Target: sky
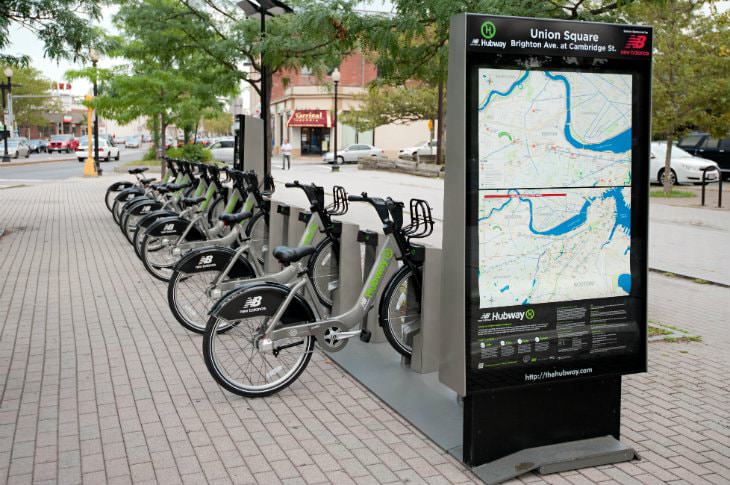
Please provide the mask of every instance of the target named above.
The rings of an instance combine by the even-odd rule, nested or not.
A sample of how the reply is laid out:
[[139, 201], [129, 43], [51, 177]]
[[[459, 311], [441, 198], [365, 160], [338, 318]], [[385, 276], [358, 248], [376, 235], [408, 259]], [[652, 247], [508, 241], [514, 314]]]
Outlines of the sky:
[[[82, 67], [81, 63], [74, 63], [70, 61], [54, 61], [44, 58], [43, 51], [43, 45], [32, 32], [21, 28], [13, 24], [10, 29], [10, 45], [6, 52], [10, 54], [24, 54], [30, 56], [33, 66], [42, 71], [44, 75], [52, 81], [65, 82], [64, 73], [69, 70]], [[390, 11], [392, 7], [389, 0], [371, 0], [363, 1], [360, 7], [365, 10]], [[109, 32], [116, 32], [111, 20], [118, 7], [114, 6], [103, 7], [103, 17], [99, 25]], [[91, 87], [89, 83], [83, 80], [76, 80], [72, 85], [72, 94], [83, 95], [89, 92]], [[109, 67], [122, 61], [102, 58], [99, 63], [99, 67]], [[730, 0], [716, 2], [722, 11], [730, 8]]]

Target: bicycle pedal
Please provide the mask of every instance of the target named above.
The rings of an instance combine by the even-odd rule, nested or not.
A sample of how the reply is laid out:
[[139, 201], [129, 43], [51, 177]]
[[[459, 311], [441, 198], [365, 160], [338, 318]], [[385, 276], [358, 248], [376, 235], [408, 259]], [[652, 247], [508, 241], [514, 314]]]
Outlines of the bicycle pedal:
[[360, 334], [360, 340], [366, 343], [368, 343], [370, 341], [372, 334], [370, 331], [363, 329]]

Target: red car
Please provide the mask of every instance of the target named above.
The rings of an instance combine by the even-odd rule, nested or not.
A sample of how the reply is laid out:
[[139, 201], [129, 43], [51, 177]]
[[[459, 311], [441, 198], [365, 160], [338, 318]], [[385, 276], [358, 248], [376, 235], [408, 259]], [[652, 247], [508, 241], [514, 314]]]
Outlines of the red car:
[[73, 135], [69, 134], [51, 135], [50, 141], [48, 145], [48, 153], [59, 152], [64, 152], [69, 153], [76, 150], [79, 144], [79, 142]]

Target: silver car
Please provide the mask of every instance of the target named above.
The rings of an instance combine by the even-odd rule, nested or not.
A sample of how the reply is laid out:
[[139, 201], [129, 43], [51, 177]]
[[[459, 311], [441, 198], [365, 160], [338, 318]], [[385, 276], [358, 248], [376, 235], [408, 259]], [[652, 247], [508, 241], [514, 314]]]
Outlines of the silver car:
[[[17, 158], [21, 157], [28, 158], [31, 150], [29, 144], [25, 138], [9, 138], [7, 141], [7, 145], [8, 155], [12, 157]], [[4, 153], [4, 142], [0, 142], [0, 153]]]
[[220, 138], [206, 148], [212, 152], [212, 159], [224, 162], [229, 164], [233, 164], [234, 151], [235, 141], [233, 137], [228, 138]]
[[[336, 164], [351, 163], [357, 163], [361, 157], [382, 158], [384, 157], [384, 151], [381, 149], [371, 145], [359, 144], [352, 144], [339, 151], [338, 149]], [[323, 162], [331, 164], [335, 163], [333, 152], [326, 152], [323, 157]]]

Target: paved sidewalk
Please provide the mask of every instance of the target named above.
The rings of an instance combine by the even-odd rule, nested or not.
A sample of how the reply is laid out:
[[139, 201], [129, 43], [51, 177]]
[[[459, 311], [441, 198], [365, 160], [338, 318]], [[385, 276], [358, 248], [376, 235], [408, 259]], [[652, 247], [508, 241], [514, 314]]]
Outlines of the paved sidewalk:
[[[0, 239], [0, 457], [0, 483], [300, 483], [467, 483], [477, 479], [319, 352], [297, 383], [275, 397], [250, 401], [222, 391], [209, 376], [201, 358], [200, 337], [189, 334], [173, 318], [166, 305], [166, 286], [147, 275], [103, 204], [104, 188], [120, 176], [111, 174], [100, 179], [81, 179], [0, 191], [0, 224], [8, 229]], [[730, 289], [650, 274], [650, 320], [682, 328], [702, 337], [702, 342], [663, 342], [649, 345], [649, 372], [624, 379], [622, 440], [638, 448], [643, 460], [542, 477], [529, 474], [519, 482], [562, 484], [603, 483], [728, 483], [730, 479], [730, 313], [727, 307]]]

